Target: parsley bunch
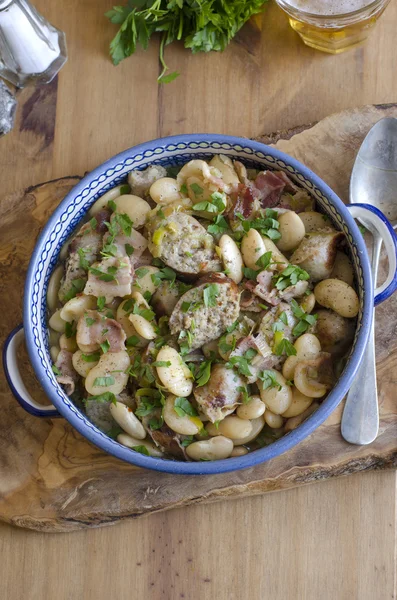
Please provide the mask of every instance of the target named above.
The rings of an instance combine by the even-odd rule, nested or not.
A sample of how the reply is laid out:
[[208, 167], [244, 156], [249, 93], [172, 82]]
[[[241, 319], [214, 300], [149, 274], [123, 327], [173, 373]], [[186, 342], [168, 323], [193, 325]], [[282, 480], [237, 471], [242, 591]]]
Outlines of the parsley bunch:
[[183, 40], [185, 47], [190, 48], [192, 52], [223, 51], [232, 39], [251, 16], [260, 12], [266, 0], [129, 0], [125, 6], [115, 6], [105, 14], [111, 22], [120, 26], [119, 30], [110, 45], [110, 52], [114, 65], [118, 64], [125, 58], [132, 55], [136, 50], [138, 45], [147, 50], [151, 36], [158, 31], [162, 34], [159, 57], [162, 67], [162, 71], [158, 79], [159, 83], [168, 83], [174, 80], [180, 73], [174, 72], [166, 75], [168, 68], [164, 60], [164, 47], [177, 40]]

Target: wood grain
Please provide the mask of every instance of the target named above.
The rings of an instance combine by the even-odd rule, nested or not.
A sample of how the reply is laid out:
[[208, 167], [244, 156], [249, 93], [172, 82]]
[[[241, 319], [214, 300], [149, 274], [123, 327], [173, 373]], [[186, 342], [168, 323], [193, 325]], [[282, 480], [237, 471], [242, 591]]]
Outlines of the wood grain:
[[[384, 303], [377, 313], [378, 372], [381, 424], [378, 439], [368, 447], [350, 446], [340, 436], [341, 405], [327, 421], [306, 440], [285, 454], [265, 464], [239, 472], [214, 476], [180, 477], [138, 469], [112, 458], [90, 444], [62, 419], [42, 422], [21, 411], [3, 382], [2, 387], [3, 406], [8, 406], [6, 431], [0, 435], [0, 456], [6, 459], [12, 456], [3, 474], [0, 501], [0, 518], [19, 526], [48, 531], [63, 531], [86, 527], [94, 527], [145, 514], [196, 503], [213, 501], [223, 498], [252, 495], [371, 469], [397, 467], [397, 410], [394, 405], [393, 383], [397, 372], [397, 296]], [[276, 146], [302, 160], [345, 197], [352, 161], [363, 138], [372, 124], [384, 116], [397, 115], [397, 106], [367, 107], [338, 113], [299, 133], [277, 141]], [[65, 178], [31, 188], [18, 198], [17, 211], [7, 211], [0, 232], [0, 255], [4, 265], [0, 270], [1, 278], [8, 285], [12, 281], [12, 291], [3, 295], [4, 313], [21, 310], [20, 301], [23, 275], [32, 250], [31, 244], [25, 245], [25, 233], [27, 226], [33, 240], [54, 207], [76, 180]], [[14, 207], [16, 199], [12, 196], [5, 199], [2, 205]], [[22, 439], [30, 441], [25, 447], [29, 454], [18, 452]], [[39, 386], [32, 379], [26, 384], [40, 395]], [[25, 377], [30, 372], [29, 364], [25, 361]], [[27, 218], [21, 219], [21, 214], [29, 214]]]
[[[382, 600], [396, 597], [395, 473], [372, 472], [252, 498], [178, 509], [137, 520], [129, 520], [116, 527], [49, 536], [0, 524], [0, 552], [1, 596], [8, 600], [92, 600], [144, 598], [156, 599], [210, 599], [295, 600]], [[21, 91], [15, 130], [0, 140], [1, 197], [40, 182], [91, 169], [111, 155], [141, 141], [169, 133], [214, 132], [255, 137], [260, 132], [282, 130], [318, 121], [334, 112], [359, 105], [393, 102], [397, 97], [395, 35], [397, 20], [397, 2], [391, 2], [375, 33], [364, 47], [334, 58], [305, 48], [274, 3], [269, 3], [251, 42], [251, 33], [229, 47], [225, 53], [193, 56], [179, 47], [167, 48], [167, 63], [182, 74], [179, 82], [159, 90], [150, 76], [159, 72], [155, 46], [146, 54], [142, 52], [114, 69], [108, 61], [107, 44], [115, 30], [102, 16], [112, 3], [108, 0], [53, 2], [49, 0], [35, 0], [35, 5], [56, 25], [66, 31], [70, 59], [58, 78], [55, 120], [44, 112], [38, 117], [54, 127], [55, 141], [42, 151], [42, 135], [20, 130], [18, 125], [24, 101], [34, 90]], [[32, 421], [30, 436], [20, 439], [20, 450], [29, 460], [29, 443], [39, 435]], [[19, 322], [18, 309], [8, 314], [1, 312], [0, 325], [10, 328]], [[24, 462], [15, 458], [16, 481], [25, 471]], [[0, 452], [0, 487], [6, 463]], [[0, 418], [2, 422], [9, 409], [5, 407]], [[41, 498], [32, 495], [32, 505]], [[20, 307], [22, 298], [14, 296]]]

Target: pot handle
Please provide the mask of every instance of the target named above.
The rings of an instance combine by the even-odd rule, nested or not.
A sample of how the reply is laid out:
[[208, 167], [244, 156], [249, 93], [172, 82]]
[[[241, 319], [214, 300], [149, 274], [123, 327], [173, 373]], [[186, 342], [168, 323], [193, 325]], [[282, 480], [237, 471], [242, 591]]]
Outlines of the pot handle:
[[356, 203], [358, 204], [351, 204], [346, 206], [354, 218], [358, 219], [371, 231], [374, 227], [383, 240], [387, 253], [389, 265], [389, 272], [385, 282], [374, 290], [374, 304], [377, 305], [389, 298], [397, 289], [397, 236], [391, 224], [384, 214], [378, 209], [372, 205]]
[[24, 333], [23, 325], [21, 324], [14, 329], [9, 335], [6, 340], [3, 349], [3, 367], [8, 384], [14, 396], [22, 407], [29, 413], [35, 416], [42, 417], [57, 417], [61, 416], [53, 405], [47, 406], [42, 406], [33, 399], [29, 393], [22, 379], [18, 365], [17, 351], [20, 345], [25, 338]]

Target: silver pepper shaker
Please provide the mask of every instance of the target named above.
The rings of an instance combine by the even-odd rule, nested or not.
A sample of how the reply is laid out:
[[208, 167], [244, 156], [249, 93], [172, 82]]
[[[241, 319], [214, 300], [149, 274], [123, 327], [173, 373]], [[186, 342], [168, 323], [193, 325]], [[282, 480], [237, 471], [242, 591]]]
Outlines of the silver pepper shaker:
[[0, 0], [0, 76], [6, 79], [18, 87], [23, 87], [31, 82], [49, 83], [63, 66], [67, 59], [66, 43], [65, 34], [54, 27], [36, 10], [28, 0]]

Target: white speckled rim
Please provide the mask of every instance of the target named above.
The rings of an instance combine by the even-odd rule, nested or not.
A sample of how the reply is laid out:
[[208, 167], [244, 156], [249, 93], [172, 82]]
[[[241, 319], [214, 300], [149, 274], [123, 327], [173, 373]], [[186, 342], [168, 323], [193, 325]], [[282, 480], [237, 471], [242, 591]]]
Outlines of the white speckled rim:
[[[27, 346], [33, 367], [47, 395], [59, 413], [64, 417], [87, 439], [107, 452], [121, 459], [139, 466], [166, 472], [185, 474], [215, 474], [250, 467], [275, 457], [293, 447], [316, 429], [332, 412], [347, 392], [361, 360], [367, 341], [373, 313], [373, 290], [367, 253], [362, 236], [348, 210], [341, 201], [324, 182], [298, 161], [273, 148], [243, 138], [206, 134], [195, 134], [170, 137], [151, 141], [126, 150], [107, 161], [82, 179], [65, 198], [54, 212], [40, 235], [31, 260], [26, 280], [24, 306], [24, 323]], [[181, 164], [195, 158], [207, 158], [215, 153], [222, 153], [240, 158], [246, 165], [283, 170], [298, 183], [312, 193], [322, 210], [327, 213], [338, 228], [344, 231], [353, 258], [361, 305], [356, 336], [352, 353], [337, 385], [315, 413], [296, 429], [271, 445], [241, 457], [211, 462], [182, 462], [143, 456], [122, 446], [97, 429], [72, 403], [57, 383], [51, 369], [47, 335], [46, 304], [46, 289], [51, 272], [57, 261], [61, 246], [96, 199], [108, 189], [118, 184], [134, 168], [143, 168], [153, 163], [166, 165]], [[10, 378], [10, 368], [6, 363], [6, 370]]]

